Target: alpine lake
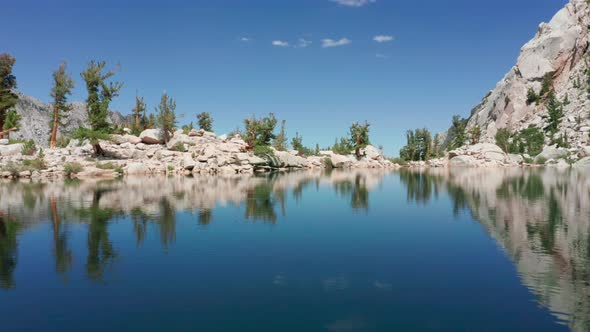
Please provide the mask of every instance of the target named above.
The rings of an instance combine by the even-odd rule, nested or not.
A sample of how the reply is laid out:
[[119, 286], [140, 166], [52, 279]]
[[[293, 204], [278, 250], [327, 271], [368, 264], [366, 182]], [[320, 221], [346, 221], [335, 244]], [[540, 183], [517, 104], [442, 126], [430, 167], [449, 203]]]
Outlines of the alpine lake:
[[214, 177], [128, 177], [117, 180], [0, 181], [0, 314], [3, 331], [481, 331], [590, 331], [590, 174], [549, 168], [473, 169], [430, 169], [426, 170], [301, 172], [260, 176]]

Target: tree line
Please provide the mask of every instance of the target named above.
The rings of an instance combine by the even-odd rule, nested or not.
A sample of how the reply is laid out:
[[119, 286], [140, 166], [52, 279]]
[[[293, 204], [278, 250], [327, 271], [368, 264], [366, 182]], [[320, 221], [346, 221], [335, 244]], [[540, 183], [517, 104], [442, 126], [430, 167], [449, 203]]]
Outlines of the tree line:
[[[88, 118], [88, 126], [79, 128], [73, 133], [72, 138], [89, 141], [93, 148], [95, 155], [99, 156], [104, 154], [100, 141], [109, 139], [112, 134], [122, 133], [122, 129], [109, 121], [109, 108], [113, 99], [119, 96], [124, 83], [114, 80], [116, 70], [108, 69], [105, 61], [90, 61], [85, 69], [80, 75], [85, 85], [87, 96], [85, 101]], [[286, 121], [282, 119], [279, 132], [275, 132], [279, 120], [271, 113], [259, 119], [255, 116], [243, 120], [244, 130], [238, 129], [231, 134], [239, 134], [248, 145], [249, 149], [259, 155], [272, 154], [271, 146], [280, 151], [286, 151], [289, 143], [286, 131]], [[142, 96], [136, 95], [134, 107], [131, 111], [132, 119], [128, 125], [132, 134], [138, 135], [144, 130], [157, 128], [162, 130], [164, 143], [168, 143], [178, 124], [175, 100], [164, 91], [153, 113], [148, 113], [146, 104]], [[0, 139], [19, 128], [21, 118], [14, 108], [18, 100], [18, 96], [15, 92], [18, 83], [13, 73], [13, 67], [16, 61], [9, 53], [0, 54]], [[57, 147], [60, 140], [59, 129], [62, 125], [61, 120], [65, 113], [73, 108], [68, 100], [75, 86], [72, 76], [67, 70], [67, 64], [63, 61], [52, 75], [53, 79], [50, 93], [52, 109], [49, 142], [51, 148]], [[348, 135], [337, 140], [333, 146], [328, 148], [337, 153], [348, 154], [353, 153], [360, 158], [362, 149], [370, 144], [369, 135], [370, 123], [355, 122], [350, 126]], [[302, 136], [297, 132], [291, 140], [291, 146], [302, 155], [318, 155], [320, 150], [318, 143], [312, 148], [304, 145]], [[209, 112], [203, 112], [196, 115], [198, 128], [209, 132], [213, 131], [213, 118]], [[186, 134], [195, 128], [193, 122], [181, 127]]]

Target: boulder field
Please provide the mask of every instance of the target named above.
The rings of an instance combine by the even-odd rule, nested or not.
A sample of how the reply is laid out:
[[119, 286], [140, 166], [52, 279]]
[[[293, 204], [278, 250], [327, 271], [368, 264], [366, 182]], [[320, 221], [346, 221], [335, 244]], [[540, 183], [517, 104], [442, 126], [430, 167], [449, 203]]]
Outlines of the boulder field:
[[93, 150], [89, 143], [71, 140], [67, 147], [43, 150], [43, 167], [33, 167], [24, 165], [39, 164], [32, 162], [39, 159], [38, 155], [26, 156], [21, 153], [23, 144], [0, 145], [0, 177], [62, 177], [68, 175], [78, 177], [115, 177], [123, 174], [134, 175], [157, 174], [200, 174], [223, 175], [248, 174], [278, 170], [282, 171], [302, 169], [318, 169], [327, 167], [342, 168], [369, 168], [382, 169], [395, 168], [400, 166], [384, 158], [374, 146], [368, 146], [361, 151], [363, 157], [359, 159], [351, 155], [339, 155], [329, 151], [322, 151], [319, 156], [301, 156], [298, 151], [278, 151], [273, 149], [273, 155], [258, 156], [253, 154], [244, 140], [238, 136], [229, 137], [201, 130], [193, 130], [187, 134], [177, 130], [166, 145], [164, 144], [162, 131], [156, 129], [147, 129], [138, 136], [128, 134], [122, 135], [111, 135], [110, 140], [100, 142], [106, 156], [97, 159], [92, 156]]

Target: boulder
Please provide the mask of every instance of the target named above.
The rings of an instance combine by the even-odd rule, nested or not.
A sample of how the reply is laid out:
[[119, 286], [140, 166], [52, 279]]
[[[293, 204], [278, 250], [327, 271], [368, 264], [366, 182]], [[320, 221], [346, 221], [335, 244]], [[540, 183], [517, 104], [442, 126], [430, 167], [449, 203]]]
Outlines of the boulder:
[[0, 156], [9, 156], [21, 154], [24, 144], [20, 143], [15, 144], [5, 145], [0, 145]]
[[378, 149], [371, 145], [369, 145], [360, 151], [362, 155], [364, 155], [368, 158], [373, 160], [377, 160], [382, 158], [382, 157]]
[[590, 155], [589, 157], [585, 157], [576, 162], [573, 166], [574, 168], [582, 170], [590, 170]]
[[477, 166], [477, 161], [474, 157], [465, 155], [462, 155], [454, 157], [449, 161], [449, 166], [454, 167], [473, 167]]
[[522, 155], [518, 154], [507, 154], [505, 161], [505, 163], [511, 164], [514, 165], [520, 165], [524, 163], [524, 158]]
[[139, 137], [143, 143], [148, 144], [162, 144], [164, 141], [163, 137], [164, 137], [162, 130], [158, 129], [147, 129], [142, 132]]
[[192, 170], [195, 168], [196, 164], [195, 160], [192, 157], [191, 153], [185, 153], [183, 154], [182, 165], [185, 170]]
[[336, 154], [332, 154], [330, 157], [331, 162], [334, 168], [346, 168], [351, 166], [352, 162], [352, 161], [349, 157], [341, 155]]
[[557, 160], [561, 158], [567, 157], [569, 153], [566, 149], [560, 148], [559, 148], [555, 145], [553, 146], [549, 146], [545, 147], [541, 153], [534, 158], [534, 162], [538, 164], [538, 163], [552, 159]]
[[0, 139], [0, 145], [7, 145], [9, 144], [9, 140], [7, 139]]
[[179, 133], [175, 133], [175, 134], [170, 140], [167, 145], [167, 149], [172, 149], [179, 144], [190, 144], [191, 140], [189, 136], [181, 132]]
[[138, 175], [147, 174], [149, 173], [149, 169], [145, 164], [137, 162], [138, 163], [132, 163], [127, 166], [126, 173], [129, 175]]
[[280, 167], [291, 168], [299, 168], [306, 167], [308, 163], [306, 159], [305, 158], [294, 155], [286, 151], [275, 151], [274, 153], [277, 158], [279, 159], [280, 163]]
[[590, 157], [590, 146], [585, 146], [580, 149], [579, 153], [581, 157]]

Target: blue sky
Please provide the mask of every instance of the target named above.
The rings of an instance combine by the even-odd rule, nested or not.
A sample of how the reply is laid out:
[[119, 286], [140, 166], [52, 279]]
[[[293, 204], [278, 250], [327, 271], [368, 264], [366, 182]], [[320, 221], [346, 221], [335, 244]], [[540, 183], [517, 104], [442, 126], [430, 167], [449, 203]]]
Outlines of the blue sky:
[[17, 58], [15, 69], [20, 91], [48, 102], [52, 73], [63, 59], [67, 62], [77, 84], [72, 100], [85, 100], [86, 94], [79, 74], [91, 59], [104, 60], [118, 69], [116, 78], [125, 84], [120, 96], [111, 104], [114, 109], [128, 114], [133, 106], [136, 91], [144, 97], [151, 111], [165, 89], [176, 101], [181, 124], [194, 120], [197, 113], [205, 111], [213, 114], [215, 131], [220, 134], [241, 126], [244, 117], [274, 112], [278, 118], [287, 120], [287, 132], [292, 137], [296, 131], [303, 135], [305, 145], [331, 145], [335, 137], [345, 135], [350, 124], [355, 120], [371, 122], [372, 143], [385, 146], [387, 154], [396, 155], [404, 142], [406, 129], [426, 126], [436, 133], [447, 128], [453, 114], [466, 115], [515, 63], [520, 47], [534, 35], [540, 21], [547, 21], [565, 4], [566, 0], [496, 0], [492, 1], [448, 0], [395, 1], [391, 0], [217, 0], [198, 1], [178, 0], [81, 1], [77, 0], [20, 0], [4, 4], [0, 28], [6, 32], [2, 37], [0, 52], [9, 52]]

